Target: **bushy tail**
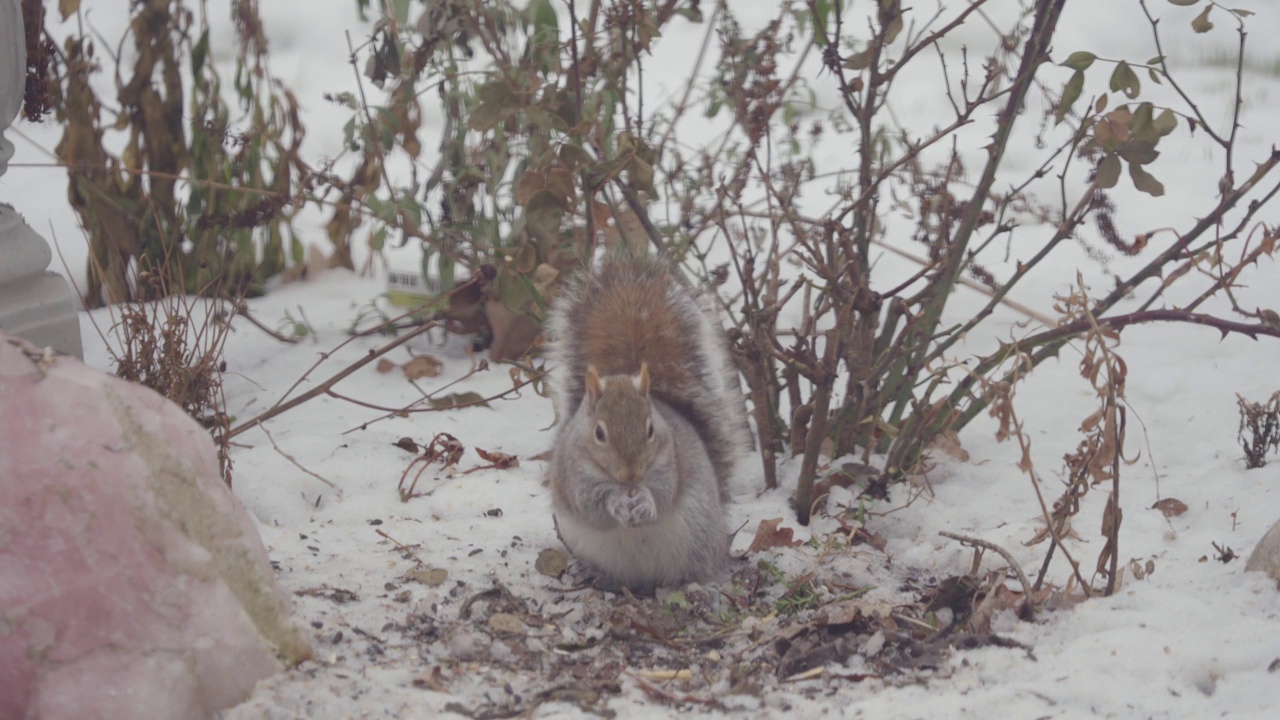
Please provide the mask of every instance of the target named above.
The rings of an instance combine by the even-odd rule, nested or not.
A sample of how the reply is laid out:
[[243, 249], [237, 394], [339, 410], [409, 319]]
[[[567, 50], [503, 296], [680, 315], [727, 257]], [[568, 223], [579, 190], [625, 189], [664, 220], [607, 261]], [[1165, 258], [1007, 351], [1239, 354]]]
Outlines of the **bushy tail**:
[[584, 379], [587, 364], [595, 364], [603, 374], [630, 374], [638, 371], [641, 362], [649, 363], [654, 397], [677, 410], [694, 426], [707, 448], [723, 495], [737, 458], [750, 445], [737, 373], [729, 357], [726, 338], [710, 302], [680, 282], [664, 259], [616, 254], [606, 255], [594, 270], [580, 274], [554, 302], [548, 317], [549, 355], [555, 366], [551, 377], [559, 416], [564, 421], [578, 408], [585, 392]]

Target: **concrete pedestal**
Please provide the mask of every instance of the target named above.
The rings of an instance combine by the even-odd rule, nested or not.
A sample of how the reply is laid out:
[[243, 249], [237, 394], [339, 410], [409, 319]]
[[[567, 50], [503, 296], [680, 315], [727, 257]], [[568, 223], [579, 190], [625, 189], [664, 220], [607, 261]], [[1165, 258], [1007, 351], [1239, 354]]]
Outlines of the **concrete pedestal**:
[[[83, 357], [78, 315], [70, 288], [60, 276], [46, 271], [52, 257], [47, 242], [26, 224], [14, 208], [0, 201], [0, 329], [39, 345], [51, 347], [57, 351]], [[19, 0], [0, 0], [0, 175], [5, 175], [13, 150], [12, 143], [4, 134], [21, 109], [25, 83], [26, 54], [23, 24]]]

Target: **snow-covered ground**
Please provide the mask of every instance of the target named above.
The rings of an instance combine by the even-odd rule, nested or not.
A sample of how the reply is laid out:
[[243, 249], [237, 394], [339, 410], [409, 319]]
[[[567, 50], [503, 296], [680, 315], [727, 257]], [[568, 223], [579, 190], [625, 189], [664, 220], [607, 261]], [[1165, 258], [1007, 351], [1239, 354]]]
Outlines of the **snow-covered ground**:
[[[1243, 558], [1220, 563], [1214, 544], [1245, 556], [1280, 513], [1280, 464], [1246, 472], [1237, 440], [1236, 393], [1260, 401], [1280, 389], [1274, 370], [1280, 345], [1189, 326], [1129, 328], [1118, 351], [1129, 364], [1128, 399], [1145, 426], [1130, 422], [1129, 449], [1141, 457], [1123, 472], [1120, 559], [1155, 568], [1141, 580], [1130, 571], [1118, 595], [1070, 605], [1025, 623], [1006, 611], [992, 620], [992, 631], [1011, 643], [938, 655], [936, 667], [877, 678], [865, 645], [818, 676], [780, 682], [766, 659], [811, 615], [759, 613], [808, 572], [828, 582], [826, 600], [848, 591], [836, 606], [886, 610], [919, 600], [921, 589], [969, 571], [973, 552], [937, 534], [947, 530], [1000, 543], [1031, 573], [1038, 569], [1046, 545], [1025, 545], [1040, 527], [1038, 502], [1014, 444], [993, 441], [994, 421], [977, 420], [961, 435], [968, 461], [941, 456], [929, 479], [934, 493], [871, 505], [867, 529], [885, 544], [831, 545], [838, 524], [827, 517], [794, 533], [816, 544], [756, 553], [736, 566], [735, 581], [656, 600], [601, 595], [535, 569], [540, 553], [557, 547], [539, 455], [550, 447], [551, 403], [531, 391], [478, 408], [417, 414], [364, 425], [384, 413], [325, 396], [266, 423], [274, 442], [257, 429], [236, 438], [235, 491], [253, 515], [299, 614], [314, 630], [317, 659], [268, 681], [226, 718], [435, 718], [463, 712], [477, 715], [668, 717], [697, 713], [766, 717], [1262, 718], [1280, 716], [1280, 594], [1265, 576], [1244, 573]], [[316, 333], [290, 347], [239, 321], [226, 346], [228, 410], [242, 421], [269, 407], [323, 354], [342, 342], [356, 317], [382, 292], [384, 280], [334, 271], [300, 284], [279, 286], [249, 306], [268, 325], [303, 311]], [[342, 32], [363, 36], [353, 0], [261, 3], [276, 72], [298, 95], [306, 112], [307, 151], [317, 158], [337, 153], [345, 114], [320, 96], [353, 88]], [[1076, 449], [1079, 423], [1097, 405], [1070, 348], [1031, 374], [1016, 399], [1048, 497], [1057, 497], [1062, 456]], [[1168, 225], [1184, 229], [1211, 207], [1220, 164], [1201, 144], [1177, 135], [1152, 170], [1170, 187], [1165, 199], [1149, 200], [1118, 187], [1119, 221], [1126, 235]], [[76, 273], [85, 254], [60, 169], [33, 168], [57, 142], [57, 127], [21, 124], [13, 167], [0, 181], [0, 193], [41, 233], [56, 234]], [[1242, 168], [1280, 142], [1280, 58], [1270, 41], [1280, 29], [1280, 8], [1241, 0], [1250, 9], [1253, 52], [1241, 139]], [[366, 403], [398, 407], [466, 375], [475, 365], [466, 337], [420, 336], [388, 356], [399, 364], [424, 353], [443, 361], [441, 375], [410, 384], [399, 371], [381, 373], [371, 364], [334, 388]], [[1085, 48], [1107, 57], [1155, 55], [1130, 0], [1079, 0], [1069, 3], [1053, 56]], [[1179, 43], [1191, 89], [1212, 99], [1210, 121], [1224, 122], [1233, 71], [1212, 60], [1237, 41], [1225, 17], [1208, 40], [1179, 31], [1198, 10], [1151, 2]], [[783, 465], [784, 490], [763, 493], [758, 463], [751, 457], [736, 485], [731, 525], [746, 524], [734, 547], [743, 553], [761, 519], [794, 517], [787, 500], [798, 466]], [[404, 436], [426, 445], [438, 432], [454, 436], [468, 450], [454, 472], [422, 474], [415, 498], [402, 503], [396, 487], [413, 455], [393, 444]], [[669, 94], [685, 76], [703, 28], [677, 22], [654, 54], [654, 98]], [[1038, 272], [1016, 298], [1048, 314], [1054, 294], [1073, 284], [1077, 267], [1099, 288], [1110, 282], [1080, 252]], [[1088, 568], [1104, 543], [1099, 533], [1105, 489], [1087, 496], [1070, 547]], [[1239, 294], [1244, 307], [1280, 308], [1280, 273], [1265, 258]], [[387, 340], [372, 337], [347, 344], [311, 374], [304, 391]], [[445, 391], [494, 395], [512, 386], [506, 366], [492, 366]], [[935, 88], [922, 87], [898, 114], [940, 123], [947, 105]], [[979, 353], [1009, 334], [1010, 312], [957, 350]], [[475, 448], [515, 455], [519, 467], [463, 473], [482, 463]], [[88, 363], [110, 369], [107, 351], [84, 315]], [[1010, 169], [1028, 171], [1035, 156], [1028, 130], [1011, 152]], [[835, 107], [834, 88], [814, 67], [807, 76], [822, 108]], [[107, 38], [119, 29], [118, 9], [86, 3]], [[215, 38], [230, 43], [223, 3], [212, 3]], [[1152, 504], [1163, 498], [1181, 499], [1188, 511], [1168, 519]], [[761, 585], [745, 613], [735, 604], [751, 581]], [[947, 48], [987, 41], [978, 25]], [[983, 300], [961, 293], [951, 311], [961, 313]], [[1049, 578], [1061, 588], [1069, 574], [1059, 560]], [[695, 144], [713, 133], [692, 128], [684, 141]], [[440, 125], [428, 108], [424, 136]], [[989, 553], [983, 571], [1002, 567]], [[1260, 219], [1280, 223], [1274, 208]], [[226, 63], [230, 45], [214, 51]]]

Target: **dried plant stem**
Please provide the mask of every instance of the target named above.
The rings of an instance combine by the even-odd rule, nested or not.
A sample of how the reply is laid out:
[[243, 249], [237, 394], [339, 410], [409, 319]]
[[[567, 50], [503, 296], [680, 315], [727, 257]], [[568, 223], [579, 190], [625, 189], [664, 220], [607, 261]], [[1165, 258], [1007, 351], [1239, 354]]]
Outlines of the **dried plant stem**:
[[991, 542], [970, 536], [953, 533], [946, 531], [940, 531], [938, 535], [972, 546], [992, 550], [1001, 556], [1015, 573], [1023, 589], [1028, 612], [1034, 615], [1037, 604], [1029, 580], [1016, 560], [1009, 552], [999, 545]]
[[317, 397], [328, 393], [333, 386], [369, 363], [414, 338], [438, 326], [437, 322], [430, 322], [376, 349], [370, 350], [364, 357], [335, 374], [313, 389], [290, 400], [276, 405], [233, 429], [227, 435], [228, 439]]
[[321, 482], [337, 492], [341, 496], [343, 491], [332, 482], [303, 466], [295, 457], [281, 449], [270, 432], [265, 425], [259, 425], [259, 427], [268, 438], [271, 444], [276, 451], [301, 471]]

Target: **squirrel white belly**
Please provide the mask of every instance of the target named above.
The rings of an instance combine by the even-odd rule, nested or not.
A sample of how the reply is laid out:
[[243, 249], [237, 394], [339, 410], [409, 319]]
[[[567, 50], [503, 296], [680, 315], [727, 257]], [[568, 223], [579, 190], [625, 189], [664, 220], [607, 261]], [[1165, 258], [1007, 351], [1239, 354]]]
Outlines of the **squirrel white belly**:
[[554, 443], [549, 470], [557, 525], [569, 550], [595, 573], [600, 586], [649, 593], [655, 588], [713, 579], [727, 563], [729, 542], [724, 509], [736, 459], [748, 445], [743, 406], [721, 327], [693, 292], [679, 283], [663, 260], [618, 254], [607, 256], [596, 269], [580, 278], [553, 305], [549, 318], [550, 346], [561, 426]]

